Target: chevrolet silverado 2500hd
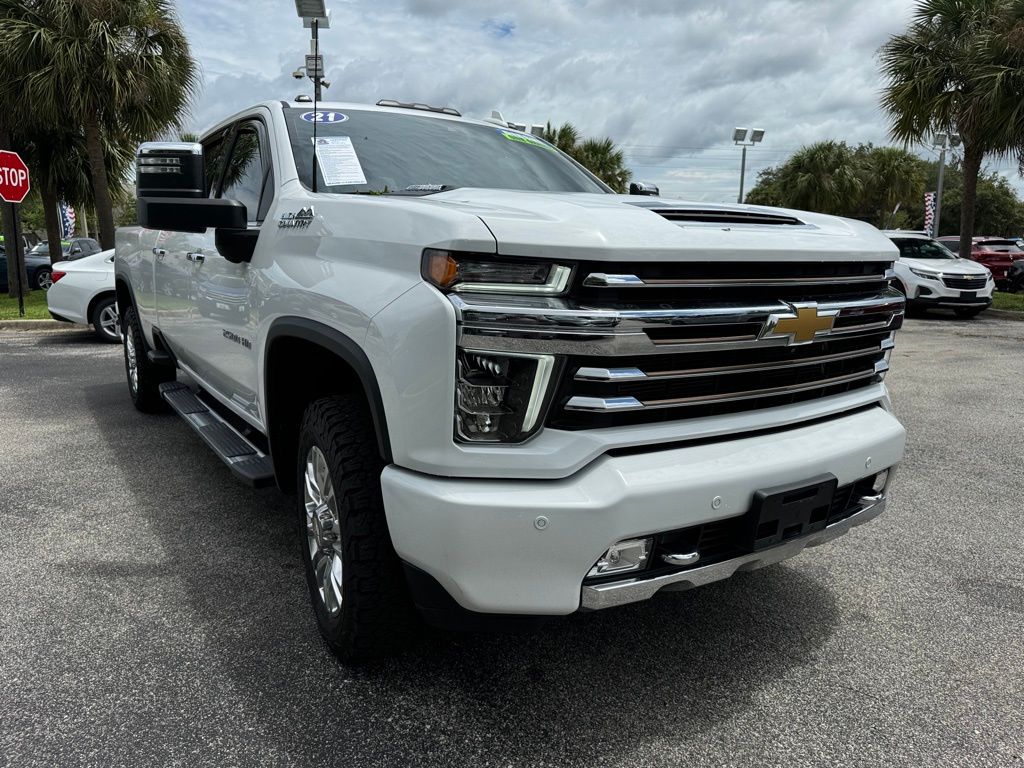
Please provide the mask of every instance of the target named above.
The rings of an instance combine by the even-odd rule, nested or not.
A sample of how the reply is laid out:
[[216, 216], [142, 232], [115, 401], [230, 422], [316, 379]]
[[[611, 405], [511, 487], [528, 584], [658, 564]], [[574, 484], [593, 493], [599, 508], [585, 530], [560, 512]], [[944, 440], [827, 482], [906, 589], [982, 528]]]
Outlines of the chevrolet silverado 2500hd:
[[142, 412], [169, 405], [189, 423], [238, 478], [294, 493], [307, 579], [320, 632], [342, 660], [355, 661], [392, 647], [416, 612], [440, 624], [563, 615], [644, 600], [663, 590], [691, 588], [791, 557], [880, 514], [904, 446], [904, 430], [892, 414], [883, 380], [905, 301], [889, 284], [896, 247], [868, 224], [809, 213], [618, 195], [542, 139], [494, 123], [468, 120], [446, 109], [268, 102], [225, 119], [194, 144], [144, 144], [136, 158], [140, 227], [118, 232], [116, 284], [130, 397]]

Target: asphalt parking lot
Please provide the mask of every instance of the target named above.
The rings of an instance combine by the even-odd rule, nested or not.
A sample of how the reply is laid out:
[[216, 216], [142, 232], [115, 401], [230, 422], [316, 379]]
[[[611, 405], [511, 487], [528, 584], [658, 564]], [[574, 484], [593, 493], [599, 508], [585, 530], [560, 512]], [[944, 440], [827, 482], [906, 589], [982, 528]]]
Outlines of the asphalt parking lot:
[[274, 492], [242, 488], [177, 417], [138, 415], [128, 401], [119, 348], [96, 344], [87, 331], [0, 332], [0, 766], [284, 765], [395, 766], [1024, 766], [1024, 556], [1022, 552], [1024, 323], [983, 317], [973, 321], [910, 319], [898, 340], [890, 381], [898, 414], [909, 429], [908, 451], [889, 510], [876, 522], [778, 567], [612, 612], [574, 616], [528, 635], [429, 637], [407, 655], [367, 670], [346, 670], [329, 656], [316, 633], [303, 582], [288, 501]]

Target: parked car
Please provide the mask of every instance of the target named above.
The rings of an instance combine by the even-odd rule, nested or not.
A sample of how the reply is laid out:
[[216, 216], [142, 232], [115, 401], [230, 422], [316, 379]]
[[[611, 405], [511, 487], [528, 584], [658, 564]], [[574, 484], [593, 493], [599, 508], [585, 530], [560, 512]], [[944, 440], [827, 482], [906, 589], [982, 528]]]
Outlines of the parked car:
[[906, 296], [909, 308], [923, 309], [932, 308], [952, 309], [958, 317], [973, 317], [990, 306], [995, 285], [992, 274], [987, 268], [970, 260], [962, 259], [939, 242], [924, 233], [899, 231], [884, 232], [900, 249], [900, 257], [893, 266], [897, 277], [893, 285]]
[[120, 338], [115, 295], [113, 249], [68, 262], [58, 262], [53, 269], [53, 284], [47, 295], [47, 303], [51, 316], [60, 321], [88, 324], [92, 326], [97, 337], [105, 342], [118, 342]]
[[[86, 237], [81, 237], [61, 241], [62, 255], [60, 261], [72, 261], [101, 252], [101, 246], [96, 240]], [[50, 259], [50, 254], [48, 241], [42, 241], [32, 248], [30, 253], [40, 255]]]
[[1012, 293], [1016, 293], [1024, 290], [1024, 260], [1016, 260], [1009, 269], [1007, 279], [1007, 290]]
[[[51, 284], [51, 264], [48, 254], [39, 255], [33, 251], [25, 253], [25, 261], [30, 289], [37, 289], [48, 290]], [[0, 246], [0, 292], [8, 291], [8, 268], [5, 247]]]
[[[997, 289], [1005, 290], [1007, 283], [1007, 276], [1009, 268], [1015, 261], [1024, 259], [1024, 251], [1015, 239], [979, 236], [972, 239], [971, 259], [986, 266], [992, 273]], [[945, 236], [937, 239], [954, 253], [959, 253], [959, 236]]]

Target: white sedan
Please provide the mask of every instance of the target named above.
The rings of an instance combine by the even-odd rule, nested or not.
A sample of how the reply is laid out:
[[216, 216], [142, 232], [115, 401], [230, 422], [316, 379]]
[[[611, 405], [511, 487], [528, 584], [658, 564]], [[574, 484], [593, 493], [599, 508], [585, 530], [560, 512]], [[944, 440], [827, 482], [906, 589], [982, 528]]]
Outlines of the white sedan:
[[115, 252], [111, 249], [70, 262], [59, 262], [53, 265], [52, 276], [53, 284], [47, 294], [48, 309], [52, 317], [57, 320], [91, 325], [97, 337], [105, 342], [120, 342], [115, 290], [113, 257]]

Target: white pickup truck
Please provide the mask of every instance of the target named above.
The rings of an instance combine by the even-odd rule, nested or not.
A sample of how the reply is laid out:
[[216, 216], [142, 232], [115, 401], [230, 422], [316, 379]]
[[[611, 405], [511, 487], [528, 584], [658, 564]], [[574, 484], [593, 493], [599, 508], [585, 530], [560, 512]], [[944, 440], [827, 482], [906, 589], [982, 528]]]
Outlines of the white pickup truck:
[[349, 662], [394, 649], [418, 615], [446, 627], [513, 623], [642, 601], [662, 590], [685, 589], [783, 560], [880, 514], [906, 435], [892, 413], [883, 381], [905, 301], [889, 284], [896, 249], [884, 235], [860, 222], [801, 212], [619, 195], [545, 141], [494, 122], [469, 120], [446, 108], [267, 102], [225, 119], [194, 144], [144, 144], [137, 158], [140, 228], [120, 230], [116, 250], [116, 284], [130, 397], [143, 412], [168, 405], [182, 415], [239, 479], [294, 494], [307, 577], [318, 626], [332, 650]]

